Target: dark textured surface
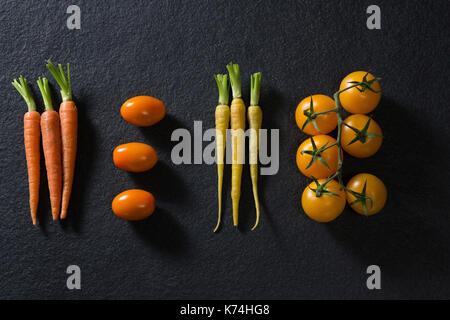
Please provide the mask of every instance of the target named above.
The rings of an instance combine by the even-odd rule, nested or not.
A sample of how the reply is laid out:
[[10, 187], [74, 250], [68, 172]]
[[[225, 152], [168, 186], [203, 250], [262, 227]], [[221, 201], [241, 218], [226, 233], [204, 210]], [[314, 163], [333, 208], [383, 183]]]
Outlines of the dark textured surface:
[[[0, 298], [150, 298], [157, 299], [180, 298], [206, 299], [211, 298], [288, 299], [317, 298], [450, 298], [450, 234], [448, 173], [449, 139], [449, 1], [375, 1], [382, 9], [382, 30], [367, 30], [365, 10], [373, 1], [185, 1], [76, 1], [82, 12], [82, 30], [67, 30], [66, 23], [68, 1], [4, 1], [0, 7], [0, 91], [3, 97], [0, 121], [1, 178], [0, 183]], [[294, 160], [296, 149], [305, 136], [298, 131], [293, 118], [297, 102], [311, 93], [333, 94], [345, 74], [359, 69], [370, 70], [382, 78], [383, 99], [373, 115], [384, 131], [385, 143], [376, 155], [368, 160], [345, 159], [345, 179], [366, 170], [380, 177], [388, 186], [389, 198], [384, 212], [367, 219], [346, 209], [339, 219], [326, 225], [309, 221], [300, 208], [300, 194], [308, 181], [298, 172]], [[248, 97], [249, 72], [263, 72], [262, 107], [264, 111], [263, 127], [280, 129], [280, 173], [261, 178], [262, 222], [256, 231], [248, 232], [254, 218], [248, 171], [244, 171], [243, 194], [241, 201], [242, 231], [232, 228], [228, 174], [223, 228], [219, 234], [211, 233], [216, 221], [216, 167], [204, 165], [174, 166], [170, 159], [170, 133], [181, 126], [192, 130], [194, 120], [203, 120], [204, 128], [213, 127], [217, 90], [211, 74], [223, 72], [230, 59], [241, 64], [245, 93]], [[44, 72], [44, 61], [72, 62], [72, 83], [80, 118], [78, 162], [68, 221], [51, 223], [46, 177], [42, 178], [39, 214], [40, 228], [33, 227], [29, 216], [26, 165], [23, 144], [22, 120], [26, 107], [9, 82], [22, 73], [32, 81]], [[146, 188], [155, 194], [158, 208], [152, 218], [135, 224], [115, 218], [109, 207], [114, 196], [123, 190], [136, 187]], [[129, 174], [114, 168], [111, 155], [115, 145], [135, 140], [149, 143], [159, 151], [160, 163], [148, 174]], [[167, 104], [168, 116], [155, 127], [139, 129], [123, 121], [118, 110], [124, 100], [143, 93], [160, 98]], [[82, 291], [66, 290], [66, 266], [77, 263], [82, 269]], [[382, 271], [382, 290], [370, 291], [365, 287], [367, 265], [379, 264]]]

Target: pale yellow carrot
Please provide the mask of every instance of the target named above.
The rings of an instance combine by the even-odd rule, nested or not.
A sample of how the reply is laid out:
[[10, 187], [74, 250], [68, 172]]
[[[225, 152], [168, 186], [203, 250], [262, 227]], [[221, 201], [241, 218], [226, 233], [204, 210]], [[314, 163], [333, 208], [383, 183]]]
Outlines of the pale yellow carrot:
[[239, 66], [230, 62], [227, 67], [229, 73], [232, 90], [233, 98], [230, 109], [231, 119], [232, 159], [232, 183], [231, 194], [233, 210], [233, 222], [234, 226], [238, 226], [239, 206], [241, 191], [242, 174], [244, 158], [244, 149], [245, 143], [244, 139], [245, 129], [245, 117], [246, 109], [243, 99], [242, 101], [241, 86], [241, 82]]
[[223, 183], [224, 161], [226, 141], [226, 132], [229, 126], [230, 116], [230, 109], [228, 105], [229, 101], [228, 84], [228, 80], [227, 75], [219, 75], [214, 76], [218, 86], [219, 94], [219, 101], [215, 111], [216, 139], [216, 157], [218, 173], [218, 220], [214, 232], [216, 232], [220, 226], [222, 213], [222, 187]]
[[258, 191], [258, 164], [259, 140], [259, 133], [262, 123], [262, 109], [258, 106], [260, 93], [261, 73], [256, 73], [251, 76], [251, 94], [250, 105], [248, 109], [248, 118], [250, 131], [249, 142], [249, 150], [250, 172], [254, 199], [256, 211], [256, 221], [252, 229], [253, 231], [258, 226], [260, 218], [260, 211]]

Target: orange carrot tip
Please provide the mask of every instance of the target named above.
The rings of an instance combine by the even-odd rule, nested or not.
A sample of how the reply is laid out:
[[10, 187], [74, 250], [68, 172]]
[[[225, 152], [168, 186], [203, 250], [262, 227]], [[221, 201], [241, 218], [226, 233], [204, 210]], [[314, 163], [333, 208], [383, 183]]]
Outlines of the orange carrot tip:
[[61, 88], [60, 92], [62, 97], [62, 99], [64, 102], [68, 101], [72, 101], [72, 92], [70, 76], [70, 65], [68, 62], [67, 67], [67, 78], [66, 76], [63, 69], [61, 63], [60, 65], [59, 63], [57, 68], [50, 60], [48, 60], [46, 65], [48, 70], [49, 70], [55, 80]]

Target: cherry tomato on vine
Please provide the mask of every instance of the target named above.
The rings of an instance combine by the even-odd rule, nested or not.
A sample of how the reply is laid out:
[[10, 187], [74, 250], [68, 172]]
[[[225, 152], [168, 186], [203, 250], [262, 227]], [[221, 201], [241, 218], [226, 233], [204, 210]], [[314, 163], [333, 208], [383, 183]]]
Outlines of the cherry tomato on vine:
[[152, 194], [146, 191], [138, 189], [131, 189], [121, 193], [115, 197], [112, 203], [112, 209], [115, 214], [119, 217], [126, 220], [141, 220], [146, 218], [154, 212], [155, 206], [154, 202], [154, 198]]
[[[374, 110], [380, 102], [381, 96], [381, 92], [373, 92], [376, 91], [380, 91], [381, 89], [378, 79], [371, 83], [371, 87], [374, 91], [370, 90], [370, 89], [359, 86], [346, 90], [339, 95], [340, 102], [343, 108], [349, 112], [356, 114], [366, 114]], [[375, 79], [373, 75], [364, 71], [356, 71], [346, 76], [342, 81], [340, 85], [340, 90], [342, 90], [353, 85], [352, 81], [361, 82], [365, 76], [368, 83]]]
[[355, 114], [348, 117], [343, 122], [348, 125], [342, 125], [341, 138], [341, 145], [344, 150], [351, 155], [358, 158], [366, 158], [372, 156], [378, 151], [382, 144], [382, 130], [376, 121], [365, 115], [361, 114]]
[[147, 96], [137, 96], [127, 100], [122, 106], [120, 111], [123, 118], [128, 122], [134, 125], [142, 127], [150, 126], [160, 121], [165, 115], [166, 109], [165, 104], [161, 101], [153, 97]]
[[[295, 116], [296, 122], [299, 128], [305, 133], [309, 135], [327, 134], [336, 128], [337, 124], [337, 117], [335, 112], [330, 112], [316, 117], [305, 115], [305, 110], [307, 114], [324, 112], [335, 108], [335, 103], [333, 99], [325, 95], [319, 94], [316, 95], [308, 96], [299, 103], [296, 109]], [[312, 111], [311, 108], [311, 100], [312, 102]]]
[[327, 148], [329, 146], [337, 142], [336, 140], [330, 136], [326, 135], [317, 135], [308, 138], [302, 142], [297, 151], [296, 158], [296, 162], [299, 169], [305, 176], [320, 179], [325, 178], [335, 173], [338, 168], [338, 149], [337, 145]]
[[143, 172], [148, 170], [152, 168], [156, 164], [158, 160], [158, 156], [155, 150], [150, 146], [146, 144], [142, 143], [133, 142], [131, 143], [123, 144], [116, 147], [113, 153], [113, 159], [115, 166], [123, 170], [134, 172]]
[[[313, 182], [304, 189], [301, 201], [303, 209], [310, 218], [318, 222], [329, 222], [337, 218], [341, 214], [345, 207], [346, 202], [346, 198], [344, 189], [341, 190], [338, 182], [334, 180], [330, 180], [325, 187], [325, 193], [317, 197], [316, 192], [317, 186], [316, 182]], [[319, 184], [323, 184], [327, 179], [321, 179], [317, 181]]]
[[[387, 192], [386, 187], [382, 181], [377, 177], [371, 174], [365, 173], [360, 173], [351, 178], [346, 187], [346, 192], [347, 202], [349, 203], [353, 210], [362, 215], [373, 215], [379, 212], [385, 205], [387, 198]], [[367, 208], [365, 213], [364, 206]]]

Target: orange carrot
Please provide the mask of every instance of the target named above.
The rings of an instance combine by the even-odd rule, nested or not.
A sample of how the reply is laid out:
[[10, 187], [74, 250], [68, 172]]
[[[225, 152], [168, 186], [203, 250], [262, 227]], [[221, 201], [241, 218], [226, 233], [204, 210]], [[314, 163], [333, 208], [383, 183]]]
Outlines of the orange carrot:
[[31, 213], [31, 217], [34, 225], [37, 225], [37, 210], [39, 199], [40, 169], [40, 115], [36, 110], [36, 105], [28, 86], [26, 79], [21, 76], [20, 77], [18, 82], [15, 78], [12, 84], [26, 101], [28, 108], [28, 112], [25, 113], [24, 118], [24, 140], [28, 172], [29, 192], [29, 204]]
[[58, 68], [49, 61], [48, 60], [47, 65], [48, 70], [49, 70], [61, 89], [62, 102], [60, 106], [59, 112], [61, 123], [62, 156], [63, 166], [63, 187], [61, 213], [60, 218], [65, 219], [67, 215], [67, 211], [73, 183], [76, 157], [78, 118], [76, 105], [72, 100], [72, 95], [70, 77], [70, 65], [67, 63], [67, 79], [60, 64], [59, 63]]
[[61, 151], [61, 140], [60, 121], [59, 114], [54, 110], [52, 105], [50, 89], [46, 78], [39, 78], [37, 82], [43, 98], [46, 111], [42, 113], [41, 120], [41, 125], [44, 155], [45, 159], [50, 197], [53, 221], [54, 220], [58, 219], [61, 202], [62, 176]]

